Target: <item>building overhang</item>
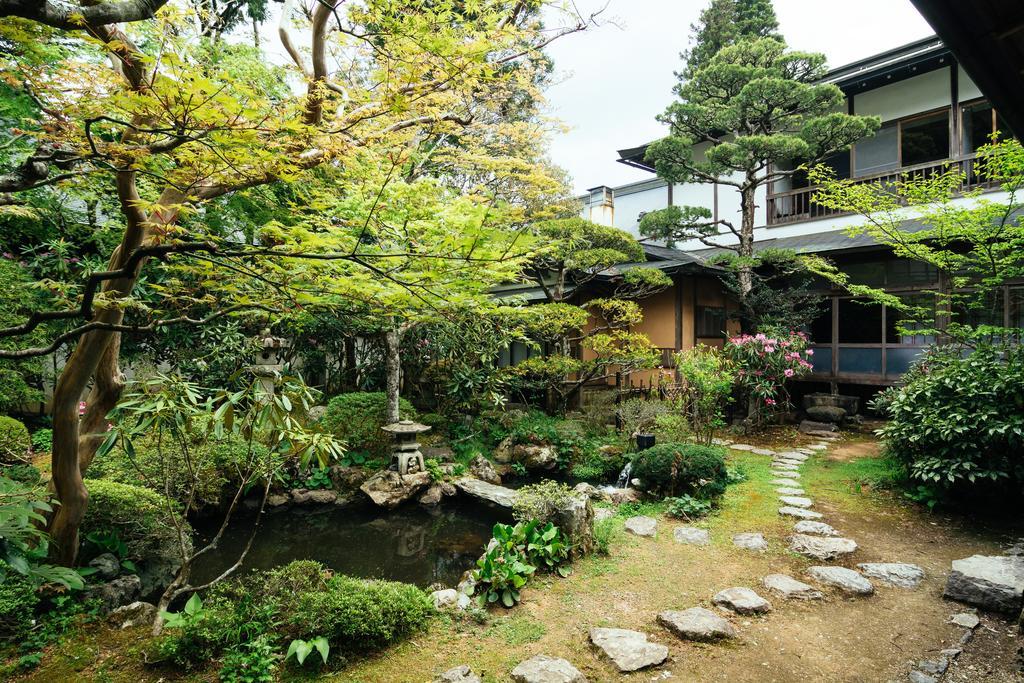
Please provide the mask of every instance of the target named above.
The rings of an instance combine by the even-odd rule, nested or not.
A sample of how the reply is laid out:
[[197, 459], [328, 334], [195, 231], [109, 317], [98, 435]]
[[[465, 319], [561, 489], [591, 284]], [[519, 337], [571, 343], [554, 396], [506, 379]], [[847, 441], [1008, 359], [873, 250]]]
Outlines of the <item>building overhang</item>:
[[1014, 0], [912, 0], [917, 9], [953, 52], [967, 73], [1004, 119], [1014, 135], [1019, 139], [1024, 139], [1024, 24], [1024, 3]]

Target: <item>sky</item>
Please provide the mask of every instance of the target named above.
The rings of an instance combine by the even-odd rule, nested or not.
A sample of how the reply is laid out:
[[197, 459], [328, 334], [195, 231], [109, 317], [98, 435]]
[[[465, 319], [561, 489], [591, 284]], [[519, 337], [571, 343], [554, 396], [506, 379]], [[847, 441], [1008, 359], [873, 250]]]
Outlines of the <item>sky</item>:
[[[665, 133], [654, 117], [671, 102], [674, 73], [680, 66], [679, 54], [688, 44], [691, 25], [709, 0], [574, 0], [581, 14], [587, 15], [608, 5], [600, 18], [600, 26], [555, 42], [548, 48], [556, 67], [556, 83], [547, 93], [551, 114], [569, 127], [569, 132], [555, 136], [551, 148], [551, 159], [570, 173], [576, 193], [600, 185], [614, 186], [650, 178], [651, 174], [617, 163], [617, 150], [636, 146], [660, 137]], [[774, 0], [782, 34], [793, 49], [825, 53], [832, 68], [935, 34], [908, 0]]]

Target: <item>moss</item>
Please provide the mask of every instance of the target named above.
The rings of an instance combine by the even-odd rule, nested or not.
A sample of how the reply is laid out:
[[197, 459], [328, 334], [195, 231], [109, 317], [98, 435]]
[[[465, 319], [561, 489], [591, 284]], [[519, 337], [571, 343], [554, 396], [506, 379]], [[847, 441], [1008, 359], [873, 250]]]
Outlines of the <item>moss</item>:
[[30, 456], [31, 441], [28, 429], [22, 422], [10, 417], [0, 415], [0, 463], [9, 464], [13, 463], [26, 462]]
[[177, 547], [179, 537], [169, 517], [172, 513], [184, 527], [186, 536], [191, 537], [191, 530], [185, 520], [179, 516], [177, 504], [154, 491], [136, 486], [98, 479], [85, 480], [90, 499], [80, 530], [82, 539], [94, 532], [114, 532], [126, 545], [129, 558], [139, 560], [166, 555]]

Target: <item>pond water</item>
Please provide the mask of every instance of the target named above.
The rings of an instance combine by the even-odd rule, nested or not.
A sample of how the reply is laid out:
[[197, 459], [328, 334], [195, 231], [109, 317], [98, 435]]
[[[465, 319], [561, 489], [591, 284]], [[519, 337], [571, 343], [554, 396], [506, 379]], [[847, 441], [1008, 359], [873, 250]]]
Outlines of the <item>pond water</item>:
[[[475, 502], [446, 500], [441, 506], [431, 511], [412, 504], [391, 512], [371, 507], [354, 509], [331, 506], [308, 509], [303, 508], [263, 514], [256, 538], [243, 566], [242, 572], [276, 567], [298, 559], [318, 560], [336, 572], [364, 578], [386, 579], [410, 583], [425, 588], [434, 583], [455, 586], [464, 571], [473, 567], [490, 538], [495, 522], [511, 522], [509, 511]], [[217, 549], [203, 556], [194, 568], [193, 583], [201, 583], [216, 576], [235, 561], [246, 543], [254, 520], [252, 516], [239, 516], [225, 533]], [[200, 530], [200, 540], [215, 530]]]

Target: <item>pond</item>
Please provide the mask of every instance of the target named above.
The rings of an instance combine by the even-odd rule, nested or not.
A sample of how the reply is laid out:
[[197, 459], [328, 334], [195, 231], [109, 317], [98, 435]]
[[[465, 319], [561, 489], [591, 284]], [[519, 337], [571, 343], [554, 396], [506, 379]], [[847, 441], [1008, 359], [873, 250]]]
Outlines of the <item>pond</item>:
[[[412, 505], [389, 511], [373, 507], [355, 509], [326, 506], [319, 508], [300, 508], [263, 514], [255, 541], [243, 566], [243, 572], [276, 567], [297, 559], [309, 559], [321, 562], [336, 572], [358, 577], [401, 581], [425, 588], [436, 582], [455, 587], [464, 571], [473, 567], [490, 538], [495, 522], [511, 522], [509, 511], [479, 503], [449, 499], [433, 511]], [[193, 583], [202, 583], [216, 576], [235, 561], [247, 542], [254, 517], [239, 516], [225, 533], [217, 549], [203, 556], [194, 568]], [[200, 529], [198, 542], [212, 534], [215, 529]]]

